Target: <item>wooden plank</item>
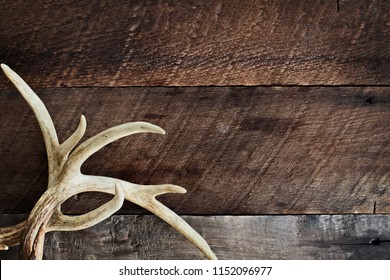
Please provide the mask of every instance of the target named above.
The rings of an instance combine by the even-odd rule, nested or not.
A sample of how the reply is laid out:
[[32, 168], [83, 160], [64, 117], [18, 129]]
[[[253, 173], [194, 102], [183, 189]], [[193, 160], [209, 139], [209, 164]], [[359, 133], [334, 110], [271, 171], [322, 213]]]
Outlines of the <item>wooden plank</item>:
[[[167, 1], [123, 1], [114, 3], [98, 1], [73, 1], [67, 0], [48, 3], [18, 0], [14, 1], [2, 1], [0, 12], [0, 62], [7, 63], [36, 86], [44, 87], [101, 86], [141, 86], [255, 85], [390, 85], [390, 2], [371, 0], [343, 1], [273, 0], [223, 1]], [[0, 78], [0, 87], [11, 87], [4, 77]]]
[[[377, 246], [369, 245], [369, 241], [376, 238], [383, 240], [390, 240], [390, 215], [303, 215], [296, 216], [185, 216], [186, 221], [203, 235], [220, 259], [390, 259], [390, 243], [382, 243]], [[155, 216], [141, 215], [125, 216], [121, 215], [112, 217], [90, 229], [74, 232], [61, 232], [49, 233], [46, 238], [44, 258], [49, 259], [200, 259], [204, 258], [191, 243], [161, 220]], [[17, 258], [17, 248], [10, 252], [0, 252], [0, 259]]]
[[[82, 168], [84, 173], [110, 176], [141, 184], [173, 183], [185, 187], [188, 191], [186, 195], [175, 194], [161, 196], [160, 200], [181, 214], [293, 214], [306, 213], [329, 214], [352, 213], [390, 213], [390, 128], [390, 92], [388, 87], [245, 87], [153, 88], [43, 89], [38, 91], [53, 117], [61, 141], [71, 134], [78, 124], [80, 114], [85, 114], [88, 124], [86, 137], [90, 137], [111, 126], [130, 121], [149, 121], [162, 127], [168, 132], [165, 136], [152, 134], [136, 135], [115, 142], [92, 156]], [[46, 188], [47, 172], [46, 156], [41, 134], [32, 112], [15, 90], [2, 90], [0, 96], [0, 213], [28, 213]], [[96, 207], [110, 198], [102, 194], [80, 194], [67, 202], [63, 209], [69, 213], [81, 213]], [[120, 213], [145, 213], [140, 209], [126, 202]]]

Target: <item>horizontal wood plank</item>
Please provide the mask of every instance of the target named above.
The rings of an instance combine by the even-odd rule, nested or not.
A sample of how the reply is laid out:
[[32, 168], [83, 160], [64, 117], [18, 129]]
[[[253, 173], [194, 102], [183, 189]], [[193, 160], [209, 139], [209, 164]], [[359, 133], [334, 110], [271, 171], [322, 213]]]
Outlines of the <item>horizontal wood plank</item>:
[[[388, 87], [233, 87], [165, 88], [152, 87], [148, 88], [96, 88], [42, 89], [37, 92], [47, 106], [56, 126], [61, 142], [75, 130], [81, 113], [86, 116], [88, 125], [86, 139], [114, 125], [130, 121], [148, 121], [165, 128], [167, 135], [139, 134], [116, 141], [95, 154], [84, 164], [82, 171], [87, 174], [110, 176], [141, 184], [173, 183], [187, 188], [188, 193], [163, 195], [159, 199], [177, 212], [183, 214], [291, 214], [390, 213], [390, 92]], [[2, 90], [0, 94], [0, 197], [0, 213], [28, 213], [46, 188], [47, 172], [46, 154], [40, 130], [31, 111], [16, 90]], [[68, 213], [81, 213], [96, 207], [109, 199], [108, 195], [96, 193], [83, 193], [66, 201], [63, 209]], [[126, 203], [120, 213], [146, 213], [130, 203]]]
[[[343, 1], [279, 0], [221, 1], [167, 1], [72, 1], [68, 0], [51, 2], [17, 0], [13, 1], [2, 1], [0, 12], [0, 62], [8, 64], [25, 77], [35, 86], [45, 87], [100, 86], [144, 86], [259, 85], [390, 85], [390, 2], [371, 0]], [[4, 77], [0, 77], [0, 88], [11, 87]]]
[[[382, 243], [377, 246], [369, 245], [370, 241], [376, 238], [383, 240], [390, 240], [390, 215], [304, 215], [297, 216], [184, 216], [185, 220], [204, 236], [219, 259], [390, 259], [390, 243]], [[155, 216], [142, 215], [126, 216], [121, 215], [112, 217], [93, 227], [82, 231], [49, 233], [46, 237], [44, 259], [201, 259], [205, 257], [188, 241], [168, 225]], [[0, 259], [17, 259], [17, 248], [13, 247], [10, 252], [0, 251]]]

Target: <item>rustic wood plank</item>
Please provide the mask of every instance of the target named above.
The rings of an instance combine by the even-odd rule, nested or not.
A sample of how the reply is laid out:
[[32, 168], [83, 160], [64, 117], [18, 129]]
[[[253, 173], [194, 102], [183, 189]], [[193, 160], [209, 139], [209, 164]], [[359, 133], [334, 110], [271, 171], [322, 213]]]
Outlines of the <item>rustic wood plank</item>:
[[[344, 85], [348, 84], [371, 85], [390, 85], [390, 2], [373, 0], [343, 1], [332, 1], [286, 0], [214, 1], [118, 1], [114, 3], [98, 1], [52, 1], [48, 3], [18, 0], [14, 1], [2, 1], [0, 12], [0, 62], [7, 63], [35, 85], [40, 87], [166, 85], [172, 86], [219, 85]], [[0, 88], [11, 86], [4, 77], [0, 77]]]
[[[167, 135], [135, 135], [115, 142], [91, 157], [82, 168], [84, 173], [110, 176], [141, 184], [173, 183], [184, 187], [189, 191], [184, 195], [174, 194], [161, 196], [161, 201], [181, 214], [293, 214], [306, 213], [329, 214], [354, 213], [390, 213], [390, 92], [388, 87], [244, 87], [156, 88], [146, 88], [44, 89], [38, 91], [53, 117], [61, 141], [71, 134], [77, 125], [80, 114], [86, 114], [88, 125], [85, 139], [111, 126], [129, 121], [151, 121], [167, 130]], [[15, 90], [2, 90], [0, 96], [0, 213], [28, 213], [46, 188], [47, 172], [46, 157], [42, 137], [32, 112]], [[81, 194], [69, 200], [63, 209], [69, 213], [80, 213], [96, 207], [110, 198], [102, 194]], [[140, 209], [126, 202], [121, 213], [145, 213]]]
[[[202, 234], [220, 259], [390, 259], [390, 243], [382, 243], [377, 246], [369, 245], [369, 241], [376, 238], [383, 240], [390, 240], [390, 215], [304, 215], [302, 216], [188, 216], [183, 217]], [[143, 215], [125, 216], [114, 216], [90, 229], [74, 232], [61, 232], [49, 233], [46, 238], [45, 249], [45, 259], [203, 259], [202, 254], [182, 236], [158, 218], [154, 216]], [[10, 252], [0, 252], [0, 259], [17, 259], [17, 247]]]

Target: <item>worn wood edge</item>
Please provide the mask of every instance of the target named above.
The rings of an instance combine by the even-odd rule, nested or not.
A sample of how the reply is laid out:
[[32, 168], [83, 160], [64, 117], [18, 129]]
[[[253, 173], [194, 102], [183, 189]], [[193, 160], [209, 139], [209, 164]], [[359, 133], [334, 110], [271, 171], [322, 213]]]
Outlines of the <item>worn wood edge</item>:
[[[373, 239], [390, 240], [390, 215], [268, 215], [266, 216], [182, 216], [186, 221], [202, 234], [220, 259], [390, 259], [390, 243], [385, 243], [375, 246], [367, 244]], [[45, 259], [187, 259], [203, 259], [202, 254], [184, 238], [157, 217], [148, 215], [115, 215], [95, 226], [85, 230], [73, 232], [55, 232], [47, 235], [45, 243]], [[0, 223], [9, 225], [20, 220], [26, 215], [13, 215], [1, 214]], [[0, 251], [0, 259], [17, 259], [18, 248], [14, 247], [7, 251]]]

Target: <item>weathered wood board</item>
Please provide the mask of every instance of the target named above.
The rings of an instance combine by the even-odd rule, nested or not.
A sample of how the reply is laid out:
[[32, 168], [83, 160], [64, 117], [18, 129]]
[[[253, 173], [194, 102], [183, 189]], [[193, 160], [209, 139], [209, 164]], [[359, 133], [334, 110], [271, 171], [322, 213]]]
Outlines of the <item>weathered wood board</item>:
[[[86, 114], [88, 125], [86, 138], [114, 125], [130, 121], [148, 121], [164, 127], [168, 135], [137, 135], [117, 141], [90, 158], [81, 170], [85, 173], [110, 176], [142, 184], [175, 183], [189, 190], [186, 195], [164, 195], [158, 199], [181, 215], [204, 236], [220, 259], [390, 259], [390, 243], [373, 246], [367, 243], [372, 239], [390, 240], [390, 215], [390, 204], [390, 2], [378, 0], [334, 1], [309, 0], [125, 1], [15, 1], [0, 1], [0, 63], [7, 63], [37, 90], [53, 117], [60, 139], [69, 136], [76, 127], [80, 114]], [[119, 213], [132, 215], [115, 216], [85, 231], [47, 234], [45, 250], [45, 259], [203, 259], [202, 254], [183, 237], [155, 216], [143, 215], [145, 210], [126, 202]], [[1, 213], [28, 213], [46, 188], [47, 166], [42, 136], [32, 112], [4, 75], [0, 76], [0, 223], [12, 223], [26, 215], [9, 215]], [[66, 202], [62, 211], [72, 214], [83, 213], [105, 203], [111, 196], [95, 193], [82, 193]], [[0, 253], [0, 259], [16, 259], [18, 247]], [[349, 213], [375, 215], [313, 215], [293, 216], [289, 214], [345, 214]], [[256, 216], [262, 214], [288, 214], [284, 216]]]
[[[216, 254], [220, 259], [390, 259], [390, 243], [382, 243], [377, 246], [369, 245], [371, 239], [390, 240], [390, 215], [305, 215], [298, 216], [184, 216], [185, 220], [204, 236]], [[47, 234], [45, 245], [45, 259], [204, 259], [203, 255], [188, 241], [168, 225], [155, 216], [141, 215], [133, 215], [127, 216], [119, 215], [111, 218], [89, 229], [73, 232], [57, 232]], [[16, 246], [10, 252], [0, 251], [0, 259], [14, 259], [18, 257]]]
[[[8, 64], [25, 77], [35, 86], [45, 87], [98, 86], [142, 86], [259, 85], [390, 85], [390, 2], [371, 0], [341, 1], [301, 0], [273, 0], [189, 1], [95, 1], [28, 1], [19, 0], [15, 1], [1, 1], [0, 16], [0, 62]], [[11, 87], [4, 77], [0, 78], [0, 87]]]
[[[180, 214], [291, 214], [314, 213], [322, 214], [361, 213], [390, 213], [390, 93], [387, 87], [254, 87], [136, 88], [97, 88], [41, 89], [37, 91], [53, 117], [61, 141], [71, 134], [78, 124], [80, 114], [85, 114], [88, 124], [86, 138], [114, 125], [130, 121], [148, 121], [165, 128], [167, 135], [136, 135], [117, 141], [91, 157], [82, 168], [84, 173], [110, 176], [141, 184], [173, 183], [185, 187], [189, 192], [184, 195], [161, 195], [161, 201]], [[41, 134], [33, 114], [16, 90], [2, 90], [0, 97], [0, 213], [28, 213], [46, 188], [47, 168], [45, 151]], [[69, 213], [80, 213], [96, 207], [110, 198], [101, 194], [81, 194], [65, 204], [64, 210]], [[120, 213], [145, 213], [140, 209], [126, 203]]]

